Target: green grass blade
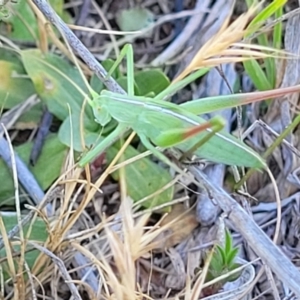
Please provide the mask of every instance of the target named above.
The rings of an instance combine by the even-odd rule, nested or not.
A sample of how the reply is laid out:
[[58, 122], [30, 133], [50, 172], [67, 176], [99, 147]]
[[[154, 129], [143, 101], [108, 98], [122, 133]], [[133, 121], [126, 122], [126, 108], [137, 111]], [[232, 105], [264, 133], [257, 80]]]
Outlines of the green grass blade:
[[[282, 22], [278, 22], [274, 27], [273, 34], [273, 47], [277, 49], [281, 49], [282, 45]], [[283, 13], [283, 7], [280, 7], [275, 13], [275, 18], [277, 19], [281, 17], [282, 17]]]
[[250, 77], [254, 84], [257, 89], [262, 91], [272, 89], [272, 87], [271, 83], [268, 79], [265, 73], [259, 63], [255, 60], [251, 60], [249, 61], [245, 61], [243, 64], [246, 71]]
[[159, 100], [163, 100], [167, 99], [186, 86], [197, 79], [205, 75], [210, 69], [208, 68], [203, 68], [191, 74], [185, 78], [175, 83], [171, 83], [169, 87], [164, 90], [164, 91], [157, 95], [154, 99]]
[[251, 29], [260, 23], [267, 20], [270, 16], [271, 16], [280, 8], [282, 8], [287, 1], [288, 0], [275, 0], [262, 10], [251, 22], [248, 27], [250, 29]]

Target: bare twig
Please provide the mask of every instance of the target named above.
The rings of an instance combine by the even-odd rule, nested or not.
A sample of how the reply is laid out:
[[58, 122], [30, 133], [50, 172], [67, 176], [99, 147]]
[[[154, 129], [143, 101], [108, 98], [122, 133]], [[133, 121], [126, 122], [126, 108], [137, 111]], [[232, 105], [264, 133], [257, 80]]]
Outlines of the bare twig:
[[83, 0], [83, 2], [80, 8], [79, 14], [78, 15], [75, 21], [75, 24], [78, 25], [84, 25], [85, 23], [85, 21], [89, 14], [89, 12], [91, 5], [91, 0]]
[[[28, 193], [35, 203], [39, 204], [42, 200], [44, 196], [44, 192], [42, 190], [31, 172], [30, 172], [25, 164], [17, 154], [15, 153], [16, 166], [17, 170], [18, 178], [20, 182], [25, 189]], [[11, 161], [11, 157], [8, 144], [6, 140], [2, 137], [0, 139], [0, 154], [1, 158], [5, 161], [6, 165], [11, 169], [12, 168]], [[48, 204], [46, 207], [47, 214], [50, 215], [52, 210], [50, 206]]]
[[52, 253], [52, 252], [45, 248], [35, 243], [29, 241], [28, 243], [35, 247], [35, 248], [49, 256], [53, 262], [58, 268], [59, 269], [61, 274], [69, 288], [75, 300], [82, 300], [82, 299], [75, 285], [72, 281], [72, 279], [67, 270], [62, 260]]
[[30, 162], [33, 167], [40, 156], [45, 139], [47, 136], [49, 132], [50, 127], [52, 123], [53, 117], [52, 113], [47, 109], [46, 109], [43, 114], [42, 118], [37, 135], [35, 139], [33, 147], [30, 154]]
[[72, 48], [83, 60], [86, 64], [99, 78], [105, 85], [109, 90], [122, 94], [126, 94], [124, 90], [120, 86], [113, 78], [109, 76], [104, 68], [83, 44], [54, 11], [47, 1], [43, 0], [32, 0], [32, 1], [46, 17], [50, 22], [56, 26], [59, 31], [63, 34]]
[[[202, 22], [202, 18], [199, 17], [199, 15], [194, 15], [196, 16], [191, 17], [179, 36], [171, 43], [169, 47], [164, 50], [152, 63], [153, 66], [158, 66], [163, 64], [167, 61], [171, 59], [181, 51], [194, 32], [195, 30], [199, 28], [199, 24]], [[211, 1], [203, 0], [198, 0], [196, 5], [195, 6], [195, 10], [204, 9], [205, 12], [209, 6]]]

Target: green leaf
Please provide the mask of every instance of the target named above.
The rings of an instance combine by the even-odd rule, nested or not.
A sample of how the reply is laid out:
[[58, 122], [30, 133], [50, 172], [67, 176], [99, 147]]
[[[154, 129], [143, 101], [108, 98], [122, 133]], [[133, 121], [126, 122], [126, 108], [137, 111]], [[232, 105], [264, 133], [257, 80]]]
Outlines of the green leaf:
[[[83, 114], [81, 113], [85, 97], [88, 92], [87, 88], [79, 72], [70, 64], [65, 60], [53, 54], [42, 55], [41, 51], [35, 50], [22, 51], [22, 57], [25, 67], [35, 86], [36, 90], [43, 102], [45, 102], [50, 112], [54, 114], [59, 119], [64, 121], [59, 131], [59, 136], [64, 144], [71, 146], [71, 137], [75, 146], [75, 150], [82, 151], [81, 142], [80, 129], [81, 119], [83, 119], [83, 126], [86, 133], [84, 139], [88, 145], [94, 141], [95, 134], [90, 133], [100, 132], [99, 125], [95, 122], [92, 108], [87, 103]], [[70, 121], [71, 114], [72, 127]], [[71, 128], [73, 129], [71, 135]]]
[[144, 8], [138, 7], [136, 7], [131, 9], [125, 10], [121, 10], [117, 15], [116, 21], [118, 25], [122, 31], [135, 31], [143, 29], [147, 27], [153, 23], [154, 21], [154, 14], [149, 10]]
[[[6, 31], [5, 35], [12, 39], [29, 42], [34, 42], [38, 40], [39, 32], [38, 27], [38, 23], [36, 17], [29, 4], [27, 0], [18, 0], [16, 4], [12, 5], [13, 12], [6, 22], [6, 28], [1, 30], [2, 31]], [[60, 0], [48, 0], [51, 6], [65, 21], [69, 22], [70, 18], [67, 13], [63, 12], [63, 7], [64, 1]]]
[[226, 229], [225, 232], [225, 253], [229, 253], [232, 249], [232, 238], [230, 233], [228, 229]]
[[6, 35], [11, 38], [21, 41], [30, 41], [32, 42], [38, 40], [38, 27], [35, 15], [28, 4], [26, 0], [18, 0], [18, 3], [12, 6], [14, 13], [10, 17], [7, 22], [6, 29]]
[[217, 245], [216, 247], [218, 255], [219, 258], [223, 265], [226, 263], [226, 257], [225, 248], [224, 250], [221, 246]]
[[210, 262], [209, 270], [214, 273], [219, 275], [222, 271], [224, 267], [223, 263], [219, 256], [214, 254]]
[[246, 71], [250, 77], [254, 84], [257, 89], [262, 91], [266, 90], [270, 90], [272, 89], [272, 85], [271, 83], [266, 76], [266, 75], [262, 68], [256, 60], [249, 60], [249, 61], [242, 62], [244, 66]]
[[[30, 234], [29, 239], [36, 242], [45, 242], [48, 237], [47, 227], [44, 221], [40, 218], [36, 218], [32, 225]], [[5, 228], [7, 232], [11, 230], [17, 223], [17, 217], [15, 212], [0, 212], [0, 218], [2, 218]], [[25, 257], [26, 262], [30, 268], [33, 266], [39, 254], [39, 250], [34, 250], [26, 252]], [[8, 271], [9, 273], [9, 268], [6, 261], [1, 263], [1, 267], [3, 268], [4, 274], [5, 279], [9, 278]], [[6, 249], [4, 248], [0, 250], [0, 256], [1, 262], [6, 256]], [[31, 224], [25, 225], [23, 229], [24, 233], [24, 236], [27, 237], [27, 233], [30, 225]], [[20, 246], [14, 244], [13, 249], [16, 253], [20, 252]], [[14, 258], [15, 265], [17, 265], [19, 258], [18, 256]], [[31, 248], [33, 247], [27, 244], [27, 249]]]
[[[121, 76], [116, 80], [119, 85], [127, 92], [128, 84], [127, 76]], [[136, 83], [134, 83], [134, 94], [137, 95], [138, 93], [138, 87]]]
[[21, 115], [19, 119], [17, 121], [14, 128], [22, 130], [32, 128], [36, 128], [39, 123], [40, 123], [42, 115], [43, 115], [44, 107], [43, 103], [40, 102], [35, 105], [28, 111]]
[[138, 88], [139, 93], [137, 94], [140, 96], [144, 96], [150, 93], [150, 92], [154, 92], [155, 95], [157, 95], [167, 88], [170, 84], [170, 80], [169, 79], [161, 70], [157, 69], [152, 69], [150, 70], [146, 70], [140, 71], [135, 74], [135, 82]]
[[[242, 274], [242, 270], [239, 271], [234, 274], [233, 274], [226, 278], [226, 281], [230, 281], [229, 282], [237, 280], [241, 275]], [[241, 265], [237, 263], [234, 263], [228, 270], [228, 271], [232, 271], [240, 267]]]
[[227, 254], [226, 258], [227, 262], [227, 266], [230, 267], [233, 263], [236, 257], [239, 250], [238, 248], [234, 248], [228, 253]]
[[14, 63], [9, 61], [1, 60], [0, 63], [0, 107], [8, 109], [22, 102], [30, 96], [35, 93], [34, 87], [30, 79], [23, 76], [26, 74], [24, 69], [20, 61], [16, 60]]
[[[45, 190], [59, 177], [64, 159], [67, 152], [67, 148], [58, 139], [57, 135], [52, 134], [47, 137], [41, 155], [38, 160], [35, 167], [29, 166], [29, 160], [30, 152], [33, 144], [28, 142], [20, 146], [14, 148], [19, 155], [26, 165], [27, 164], [43, 190]], [[14, 187], [12, 178], [11, 173], [6, 166], [2, 160], [0, 160], [0, 182], [5, 182], [5, 185], [0, 185], [0, 205], [7, 204], [8, 200], [14, 199]]]
[[[41, 241], [46, 241], [48, 234], [45, 222], [40, 217], [36, 218], [33, 224], [32, 223], [33, 229], [31, 232], [29, 238], [30, 240]], [[7, 232], [11, 230], [17, 223], [17, 216], [15, 212], [0, 212], [0, 216], [2, 219], [5, 226], [5, 228]], [[23, 227], [24, 237], [28, 232], [28, 230], [30, 226], [30, 223]], [[1, 252], [2, 254], [4, 249], [2, 249]]]
[[0, 54], [1, 60], [7, 61], [9, 62], [18, 64], [19, 66], [23, 68], [23, 72], [25, 73], [25, 70], [21, 61], [19, 54], [14, 49], [10, 48], [8, 48], [0, 47]]
[[[89, 93], [80, 74], [74, 67], [65, 60], [53, 54], [48, 54], [44, 55], [38, 50], [25, 50], [21, 52], [23, 63], [27, 72], [34, 84], [36, 91], [43, 101], [47, 104], [49, 111], [53, 113], [58, 119], [63, 120], [69, 116], [69, 106], [71, 110], [71, 113], [80, 114], [82, 109], [84, 98]], [[93, 121], [93, 115], [91, 107], [86, 105], [85, 110], [85, 114]]]
[[[86, 147], [89, 147], [96, 143], [97, 140], [99, 140], [101, 129], [100, 125], [96, 128], [97, 127], [89, 128], [90, 121], [85, 118], [83, 127], [80, 126], [81, 122], [80, 116], [76, 114], [72, 114], [72, 115], [66, 118], [62, 124], [59, 129], [58, 136], [61, 142], [69, 147], [73, 147], [74, 150], [80, 152], [84, 151]], [[84, 138], [84, 144], [82, 147], [82, 142], [80, 134], [81, 130], [83, 130]]]
[[[105, 88], [104, 85], [100, 79], [94, 74], [93, 74], [90, 81], [91, 88], [96, 92], [100, 94], [101, 91]], [[105, 60], [101, 63], [104, 68], [108, 73], [110, 69], [111, 69], [114, 63], [115, 62], [111, 59], [106, 59], [108, 60]], [[121, 75], [119, 68], [116, 68], [112, 74], [112, 76], [114, 79], [118, 79]]]
[[[279, 23], [275, 24], [273, 32], [273, 47], [277, 49], [281, 49], [282, 41], [282, 22], [277, 22]], [[283, 7], [280, 7], [275, 13], [275, 19], [280, 19], [283, 14]]]
[[[276, 83], [276, 69], [275, 62], [274, 58], [265, 58], [264, 61], [265, 69], [266, 69], [265, 73], [256, 61], [253, 61], [244, 63], [246, 70], [250, 76], [255, 85], [257, 89], [262, 90], [274, 88]], [[251, 22], [248, 26], [249, 34], [258, 29], [261, 24], [274, 14], [279, 18], [282, 14], [282, 9], [287, 0], [274, 0], [261, 11], [257, 15]], [[274, 46], [279, 49], [281, 44], [282, 33], [281, 24], [274, 28]], [[262, 34], [257, 38], [260, 45], [265, 46], [269, 46], [269, 42], [267, 34]], [[252, 4], [251, 1], [247, 1], [248, 7]]]
[[274, 0], [259, 13], [257, 15], [251, 22], [248, 26], [248, 28], [252, 28], [259, 23], [264, 21], [268, 19], [271, 16], [287, 2], [287, 0]]
[[[271, 58], [266, 58], [265, 57], [264, 62], [266, 77], [268, 80], [270, 84], [271, 87], [272, 85], [272, 88], [275, 88], [276, 75], [275, 71], [276, 69], [275, 64], [275, 60], [272, 56]], [[267, 34], [262, 34], [257, 38], [259, 43], [259, 44], [263, 46], [268, 47], [270, 46]]]
[[[158, 191], [159, 190], [172, 180], [172, 178], [168, 171], [152, 162], [149, 158], [144, 158], [130, 164], [125, 167], [125, 178], [127, 186], [127, 190], [128, 194], [135, 202]], [[145, 208], [152, 208], [158, 205], [166, 203], [172, 200], [174, 191], [172, 186], [158, 195], [155, 196], [142, 204]], [[130, 146], [128, 146], [124, 152], [123, 159], [126, 160], [140, 154], [137, 150]], [[108, 149], [106, 154], [109, 162], [113, 159], [119, 150], [119, 143], [118, 143]], [[112, 175], [115, 180], [119, 180], [119, 173], [118, 171], [112, 174]]]
[[[35, 89], [29, 76], [27, 75], [19, 55], [12, 51], [5, 48], [0, 48], [0, 56], [2, 59], [0, 62], [0, 105], [1, 109], [9, 109], [25, 101], [29, 97], [35, 93]], [[19, 128], [29, 127], [33, 128], [39, 123], [42, 115], [42, 105], [43, 104], [39, 103], [23, 114], [18, 120], [16, 127]]]

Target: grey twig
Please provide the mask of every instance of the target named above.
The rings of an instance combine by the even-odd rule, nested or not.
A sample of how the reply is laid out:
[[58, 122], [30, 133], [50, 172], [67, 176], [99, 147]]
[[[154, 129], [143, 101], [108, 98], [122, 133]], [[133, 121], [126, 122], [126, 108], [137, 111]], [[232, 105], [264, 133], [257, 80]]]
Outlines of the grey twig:
[[72, 281], [72, 279], [67, 270], [62, 260], [47, 249], [35, 243], [29, 241], [28, 243], [35, 247], [35, 248], [49, 256], [53, 262], [58, 268], [59, 269], [61, 274], [69, 288], [75, 300], [82, 300], [82, 299], [75, 285]]
[[30, 163], [33, 167], [34, 166], [39, 157], [41, 153], [42, 148], [44, 144], [45, 139], [48, 135], [51, 124], [52, 124], [53, 116], [49, 111], [50, 110], [46, 109], [43, 114], [36, 138], [35, 138], [33, 147], [31, 151], [30, 158]]
[[[14, 153], [16, 164], [18, 179], [24, 188], [32, 199], [36, 204], [40, 204], [44, 197], [44, 193], [37, 182], [34, 177], [25, 164], [16, 153]], [[0, 121], [5, 127], [9, 129], [25, 111], [29, 110], [33, 106], [37, 103], [36, 96], [32, 96], [25, 101], [21, 104], [17, 105], [2, 116]], [[4, 130], [0, 130], [0, 156], [8, 167], [12, 170], [11, 154], [9, 149], [9, 145], [5, 138], [2, 135]], [[51, 207], [48, 205], [46, 208], [48, 216], [51, 214]]]
[[[17, 170], [18, 178], [20, 182], [24, 188], [28, 193], [35, 203], [40, 204], [44, 196], [44, 192], [40, 187], [33, 175], [28, 169], [24, 162], [23, 162], [19, 156], [15, 153], [16, 168]], [[0, 137], [0, 155], [3, 160], [7, 166], [12, 169], [11, 156], [8, 143], [4, 137]], [[47, 205], [46, 208], [47, 214], [50, 215], [52, 210], [51, 211], [51, 206]]]
[[80, 10], [76, 20], [75, 19], [75, 24], [81, 26], [83, 26], [85, 23], [85, 21], [88, 16], [90, 7], [91, 7], [91, 0], [83, 0], [83, 2], [80, 8]]
[[68, 27], [56, 13], [49, 4], [46, 0], [33, 0], [33, 2], [52, 24], [54, 24], [57, 28], [64, 36], [67, 40], [69, 44], [72, 48], [82, 59], [86, 64], [99, 78], [105, 85], [108, 89], [114, 92], [122, 94], [127, 94], [113, 78], [109, 76], [104, 68], [96, 59], [77, 37]]
[[[155, 58], [155, 59], [151, 64], [156, 67], [163, 64], [167, 61], [175, 57], [175, 55], [179, 53], [184, 47], [187, 42], [191, 37], [191, 36], [199, 26], [200, 25], [203, 19], [198, 15], [194, 15], [196, 16], [191, 17], [180, 34], [178, 36], [159, 56]], [[204, 9], [204, 11], [208, 8], [211, 1], [209, 0], [198, 0], [195, 6], [195, 10], [200, 9]]]
[[[60, 18], [48, 3], [47, 1], [43, 0], [33, 0], [33, 2], [52, 24], [54, 24], [66, 41], [70, 46], [82, 59], [86, 64], [98, 77], [108, 89], [116, 93], [122, 94], [126, 94], [122, 87], [110, 76], [108, 74], [104, 68], [96, 59], [77, 37]], [[112, 140], [107, 146], [107, 147], [113, 144], [115, 142]], [[123, 134], [130, 129], [128, 128], [124, 128]]]

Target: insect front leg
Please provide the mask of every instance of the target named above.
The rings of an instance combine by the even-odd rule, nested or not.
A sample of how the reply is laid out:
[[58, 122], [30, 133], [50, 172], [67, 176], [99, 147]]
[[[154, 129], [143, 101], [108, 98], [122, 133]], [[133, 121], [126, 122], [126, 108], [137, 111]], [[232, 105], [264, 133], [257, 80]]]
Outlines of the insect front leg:
[[133, 53], [133, 49], [131, 44], [126, 44], [122, 49], [119, 56], [118, 57], [109, 71], [107, 75], [107, 77], [111, 76], [112, 74], [123, 59], [126, 55], [127, 61], [127, 91], [129, 96], [133, 96], [134, 94], [134, 70]]
[[90, 162], [94, 160], [97, 156], [98, 155], [103, 152], [120, 138], [120, 136], [124, 134], [127, 130], [128, 128], [123, 124], [119, 124], [117, 127], [96, 146], [90, 151], [80, 159], [79, 164], [80, 167], [83, 167]]

